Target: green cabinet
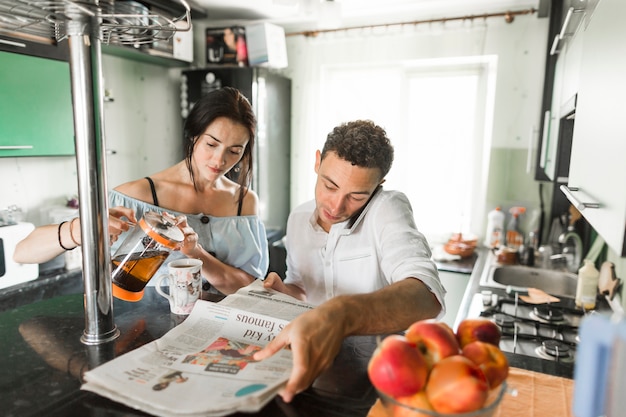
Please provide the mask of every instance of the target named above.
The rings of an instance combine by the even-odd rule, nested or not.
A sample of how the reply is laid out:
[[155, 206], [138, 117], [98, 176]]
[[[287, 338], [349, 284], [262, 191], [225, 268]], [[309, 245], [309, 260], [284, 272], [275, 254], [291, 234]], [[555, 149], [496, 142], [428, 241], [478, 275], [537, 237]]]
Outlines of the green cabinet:
[[0, 157], [75, 155], [74, 132], [69, 62], [64, 61], [0, 51]]

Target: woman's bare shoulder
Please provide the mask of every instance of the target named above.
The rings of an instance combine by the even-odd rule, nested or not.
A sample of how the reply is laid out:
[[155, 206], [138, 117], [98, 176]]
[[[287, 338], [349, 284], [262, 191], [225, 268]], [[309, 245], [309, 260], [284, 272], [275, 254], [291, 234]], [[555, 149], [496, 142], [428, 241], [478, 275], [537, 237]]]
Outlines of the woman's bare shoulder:
[[258, 196], [252, 189], [248, 189], [243, 201], [241, 215], [258, 215], [258, 209], [259, 201]]
[[113, 189], [130, 197], [131, 197], [147, 202], [152, 200], [152, 194], [149, 182], [146, 178], [143, 178], [131, 181], [117, 186]]

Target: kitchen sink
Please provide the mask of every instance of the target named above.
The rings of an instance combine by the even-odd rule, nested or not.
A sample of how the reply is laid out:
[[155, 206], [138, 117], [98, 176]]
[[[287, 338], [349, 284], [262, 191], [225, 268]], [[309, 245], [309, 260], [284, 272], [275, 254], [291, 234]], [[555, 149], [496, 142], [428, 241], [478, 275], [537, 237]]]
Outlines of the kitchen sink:
[[511, 289], [515, 291], [524, 291], [528, 288], [537, 288], [551, 295], [564, 297], [575, 298], [577, 279], [577, 275], [569, 272], [515, 265], [511, 266], [493, 265], [485, 269], [481, 278], [480, 285], [484, 287]]

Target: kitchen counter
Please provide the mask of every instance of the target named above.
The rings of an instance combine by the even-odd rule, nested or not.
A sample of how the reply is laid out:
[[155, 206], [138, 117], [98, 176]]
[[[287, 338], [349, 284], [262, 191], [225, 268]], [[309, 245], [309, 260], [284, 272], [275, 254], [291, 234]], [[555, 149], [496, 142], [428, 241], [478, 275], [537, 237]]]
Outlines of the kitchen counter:
[[[551, 361], [541, 359], [529, 356], [505, 352], [509, 362], [510, 366], [554, 376], [569, 378], [573, 378], [574, 364]], [[472, 300], [474, 294], [480, 293], [481, 289], [480, 282], [481, 277], [485, 268], [489, 266], [490, 250], [483, 248], [476, 249], [477, 256], [466, 291], [458, 311], [458, 317], [467, 317], [470, 313], [470, 307]], [[500, 290], [489, 288], [496, 293]]]
[[[76, 282], [76, 274], [62, 275], [48, 281], [42, 280], [37, 284], [12, 293], [27, 301], [0, 313], [0, 350], [3, 354], [0, 363], [3, 371], [0, 377], [0, 399], [5, 417], [45, 416], [107, 416], [111, 417], [146, 416], [142, 413], [92, 393], [80, 390], [82, 372], [160, 337], [186, 318], [170, 313], [168, 302], [157, 294], [153, 287], [147, 287], [144, 298], [135, 304], [115, 299], [113, 303], [115, 322], [122, 335], [112, 342], [98, 346], [84, 346], [79, 339], [85, 327], [83, 305], [82, 284]], [[376, 399], [376, 393], [369, 382], [366, 372], [367, 364], [376, 345], [376, 337], [361, 336], [347, 338], [333, 367], [319, 377], [312, 387], [287, 404], [277, 397], [256, 414], [233, 414], [237, 416], [297, 417], [332, 416], [365, 417]], [[40, 298], [41, 293], [49, 297]], [[56, 292], [50, 289], [56, 285]]]
[[[140, 302], [130, 303], [115, 299], [113, 304], [115, 321], [122, 335], [113, 342], [99, 346], [84, 346], [79, 339], [85, 327], [84, 319], [81, 271], [55, 273], [0, 292], [0, 348], [3, 353], [0, 364], [4, 371], [0, 376], [0, 399], [7, 417], [44, 415], [49, 416], [79, 415], [84, 416], [141, 416], [145, 414], [89, 392], [80, 391], [82, 372], [161, 336], [185, 319], [170, 313], [167, 301], [156, 293], [153, 287], [147, 287], [144, 298]], [[376, 394], [368, 380], [366, 372], [367, 363], [376, 345], [375, 337], [352, 337], [347, 340], [333, 367], [321, 376], [311, 388], [287, 404], [277, 397], [254, 416], [345, 416], [365, 417], [376, 400]], [[506, 353], [512, 367], [559, 377], [572, 378], [572, 367], [564, 367], [558, 363], [525, 356]], [[459, 314], [468, 315], [470, 297], [480, 290], [480, 276], [485, 265], [486, 254], [479, 249]]]
[[[475, 294], [480, 294], [482, 289], [488, 289], [498, 296], [505, 296], [504, 289], [494, 288], [483, 288], [480, 284], [481, 278], [485, 269], [491, 266], [495, 259], [491, 254], [490, 250], [483, 248], [477, 249], [477, 258], [468, 284], [460, 306], [458, 312], [458, 318], [471, 316], [476, 317], [477, 311], [471, 309], [472, 300]], [[569, 379], [573, 378], [575, 363], [574, 361], [554, 361], [521, 354], [516, 354], [505, 352], [511, 366], [554, 376], [564, 377]], [[598, 299], [598, 307], [595, 311], [611, 311], [608, 302]], [[570, 308], [574, 308], [574, 300], [565, 298], [559, 304]]]

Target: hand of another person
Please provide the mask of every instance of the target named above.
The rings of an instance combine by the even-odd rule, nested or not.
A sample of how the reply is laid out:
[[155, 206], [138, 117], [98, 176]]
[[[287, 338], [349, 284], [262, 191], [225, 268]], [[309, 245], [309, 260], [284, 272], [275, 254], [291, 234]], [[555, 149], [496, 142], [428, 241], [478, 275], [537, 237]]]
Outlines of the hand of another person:
[[280, 332], [278, 336], [253, 356], [254, 360], [262, 360], [271, 356], [283, 348], [290, 347], [293, 355], [293, 367], [287, 384], [279, 393], [285, 402], [290, 402], [295, 395], [307, 389], [320, 374], [331, 365], [340, 350], [344, 337], [343, 322], [322, 305], [300, 315], [293, 320]]
[[[117, 241], [120, 234], [130, 229], [130, 227], [137, 223], [133, 209], [121, 206], [117, 206], [109, 209], [109, 220], [108, 229], [111, 244]], [[123, 220], [124, 216], [128, 221]]]

